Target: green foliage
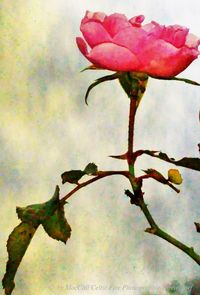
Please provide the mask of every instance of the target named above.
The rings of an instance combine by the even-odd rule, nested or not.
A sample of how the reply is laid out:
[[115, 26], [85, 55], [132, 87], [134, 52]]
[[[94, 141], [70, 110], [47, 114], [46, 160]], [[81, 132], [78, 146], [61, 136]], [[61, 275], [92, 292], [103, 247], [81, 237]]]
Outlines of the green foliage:
[[34, 226], [28, 223], [22, 222], [17, 226], [14, 229], [9, 236], [7, 243], [8, 259], [9, 257], [6, 267], [6, 273], [4, 276], [2, 283], [5, 290], [5, 295], [10, 295], [12, 292], [15, 286], [14, 279], [15, 275], [23, 257], [38, 226]]
[[98, 169], [97, 165], [93, 163], [89, 163], [85, 168], [84, 170], [87, 175], [95, 175], [97, 173]]
[[54, 239], [59, 240], [65, 243], [66, 245], [67, 240], [70, 238], [71, 234], [71, 228], [67, 221], [65, 217], [63, 205], [59, 205], [59, 206], [53, 214], [46, 217], [42, 224], [44, 228], [48, 235]]
[[4, 276], [2, 283], [5, 290], [5, 295], [10, 295], [15, 287], [14, 278], [21, 261], [27, 249], [29, 244], [39, 225], [42, 224], [44, 229], [51, 238], [61, 241], [65, 243], [70, 238], [71, 232], [71, 228], [66, 219], [64, 213], [64, 205], [60, 205], [59, 194], [59, 188], [57, 185], [55, 192], [52, 198], [48, 201], [44, 203], [30, 205], [26, 207], [21, 208], [17, 207], [16, 211], [19, 218], [22, 222], [18, 226], [14, 228], [8, 239], [7, 246], [8, 256], [8, 260], [6, 268], [6, 273]]
[[76, 184], [78, 185], [79, 183], [78, 182], [83, 176], [87, 174], [88, 175], [94, 175], [96, 174], [98, 170], [96, 164], [92, 163], [89, 163], [85, 168], [84, 170], [72, 170], [64, 172], [61, 176], [63, 184], [67, 182], [69, 183]]
[[61, 175], [62, 181], [63, 184], [67, 182], [74, 184], [78, 184], [78, 181], [86, 174], [85, 171], [79, 170], [70, 170], [65, 172]]
[[119, 81], [122, 87], [128, 96], [129, 97], [133, 99], [137, 99], [138, 102], [137, 105], [138, 106], [141, 99], [146, 89], [147, 84], [148, 80], [148, 75], [143, 73], [129, 72], [125, 72], [119, 77]]
[[57, 186], [54, 194], [52, 198], [48, 201], [44, 203], [28, 205], [27, 207], [17, 207], [16, 210], [18, 217], [22, 221], [33, 225], [37, 225], [43, 222], [47, 217], [48, 216], [52, 215], [57, 208], [59, 203], [59, 187]]
[[194, 170], [200, 171], [200, 158], [197, 158], [185, 157], [179, 160], [175, 160], [174, 158], [169, 158], [167, 154], [165, 153], [159, 152], [159, 153], [154, 151], [144, 150], [143, 153], [144, 153], [157, 158], [161, 158], [160, 159], [165, 161], [177, 165], [175, 166], [180, 166]]
[[176, 81], [185, 82], [185, 83], [197, 86], [200, 86], [200, 84], [198, 82], [188, 79], [184, 78], [170, 77], [165, 78], [163, 77], [159, 77], [149, 76], [152, 78], [162, 80], [172, 80]]
[[85, 103], [88, 104], [88, 97], [90, 93], [91, 90], [95, 87], [101, 83], [106, 82], [104, 81], [109, 81], [114, 80], [118, 78], [119, 78], [119, 73], [113, 73], [115, 74], [105, 76], [97, 79], [89, 86], [85, 95]]

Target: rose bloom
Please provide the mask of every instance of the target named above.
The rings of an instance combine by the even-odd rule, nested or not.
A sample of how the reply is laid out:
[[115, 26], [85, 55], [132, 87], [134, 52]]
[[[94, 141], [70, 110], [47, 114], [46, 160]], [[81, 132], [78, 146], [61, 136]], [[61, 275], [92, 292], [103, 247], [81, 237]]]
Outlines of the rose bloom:
[[[180, 25], [164, 26], [159, 24], [154, 21], [150, 23], [143, 25], [144, 17], [143, 15], [136, 16], [128, 20], [125, 15], [116, 13], [112, 14], [108, 16], [103, 13], [99, 12], [94, 13], [87, 11], [85, 17], [82, 19], [80, 29], [85, 39], [77, 36], [77, 45], [84, 56], [97, 68], [106, 69], [113, 71], [138, 72], [142, 72], [155, 77], [174, 77], [188, 67], [191, 62], [198, 57], [199, 53], [198, 48], [200, 41], [195, 35], [189, 33], [189, 29]], [[87, 44], [90, 46], [91, 50], [88, 52]]]

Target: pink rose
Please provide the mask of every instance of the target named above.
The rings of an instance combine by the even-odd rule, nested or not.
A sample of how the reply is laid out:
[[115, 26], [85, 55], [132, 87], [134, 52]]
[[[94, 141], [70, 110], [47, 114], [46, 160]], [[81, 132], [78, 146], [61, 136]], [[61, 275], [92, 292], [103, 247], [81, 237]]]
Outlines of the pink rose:
[[[153, 21], [145, 25], [141, 25], [144, 19], [143, 15], [134, 17], [128, 20], [125, 15], [116, 13], [107, 16], [103, 13], [99, 12], [94, 13], [87, 11], [85, 17], [82, 19], [80, 29], [85, 39], [77, 36], [77, 45], [84, 56], [94, 65], [99, 68], [115, 71], [128, 71], [143, 72], [155, 77], [174, 77], [188, 67], [191, 62], [198, 57], [199, 53], [198, 48], [200, 41], [197, 37], [189, 33], [189, 29], [178, 25], [168, 26], [163, 26]], [[86, 41], [91, 48], [90, 52], [88, 52]]]

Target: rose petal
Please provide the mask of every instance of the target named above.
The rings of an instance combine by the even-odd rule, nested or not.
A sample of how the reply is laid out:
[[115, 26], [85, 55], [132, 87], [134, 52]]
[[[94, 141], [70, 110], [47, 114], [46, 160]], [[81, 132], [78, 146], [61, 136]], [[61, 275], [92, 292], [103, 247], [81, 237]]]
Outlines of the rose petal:
[[189, 35], [188, 33], [186, 40], [186, 44], [184, 44], [190, 48], [195, 48], [197, 49], [200, 44], [200, 39], [196, 36], [190, 33]]
[[177, 75], [187, 67], [200, 53], [198, 47], [200, 44], [200, 39], [193, 35], [188, 33], [188, 29], [182, 26], [177, 25], [169, 26], [163, 26], [153, 21], [151, 23], [141, 26], [145, 16], [140, 15], [127, 20], [125, 15], [116, 13], [108, 16], [100, 12], [87, 12], [81, 23], [81, 30], [86, 40], [92, 49], [88, 54], [86, 42], [81, 38], [77, 38], [77, 44], [80, 50], [85, 56], [89, 60], [96, 66], [114, 71], [133, 71], [144, 72], [150, 75], [160, 77], [171, 77]]
[[139, 56], [139, 58], [143, 65], [140, 69], [140, 71], [144, 72], [150, 75], [161, 77], [171, 77], [175, 76], [185, 69], [197, 56], [196, 51], [191, 50], [186, 47], [178, 49], [169, 43], [162, 40], [157, 40], [151, 44], [144, 49]]
[[77, 37], [76, 40], [77, 45], [82, 54], [85, 56], [88, 54], [87, 45], [83, 38], [79, 37]]
[[80, 29], [85, 39], [90, 46], [92, 48], [97, 45], [101, 43], [112, 41], [110, 36], [104, 28], [101, 23], [91, 21], [83, 24], [82, 23]]
[[165, 40], [157, 40], [151, 43], [150, 43], [140, 52], [139, 56], [140, 60], [143, 65], [140, 69], [150, 74], [157, 76], [162, 76], [167, 74], [165, 73], [170, 71], [168, 70], [171, 70], [172, 65], [169, 63], [173, 56], [174, 57], [178, 53], [178, 49], [169, 43], [164, 41]]
[[116, 35], [119, 31], [127, 27], [131, 27], [131, 25], [127, 19], [125, 15], [116, 13], [109, 16], [105, 17], [103, 24], [106, 30], [112, 37]]
[[93, 16], [94, 19], [99, 21], [102, 22], [103, 22], [106, 16], [106, 14], [101, 12], [95, 12]]
[[103, 22], [106, 15], [105, 13], [101, 12], [93, 12], [95, 13], [88, 11], [86, 11], [84, 18], [83, 18], [81, 23], [83, 24], [89, 22], [87, 21], [92, 21]]
[[88, 53], [87, 57], [93, 64], [102, 67], [100, 68], [108, 69], [114, 71], [135, 71], [138, 69], [139, 63], [136, 56], [131, 52], [127, 49], [111, 43], [103, 43], [93, 48], [89, 54]]
[[117, 34], [115, 36], [113, 39], [113, 42], [118, 45], [123, 46], [129, 49], [134, 53], [135, 53], [139, 52], [146, 42], [148, 42], [147, 37], [147, 33], [141, 28], [133, 27], [129, 27], [122, 30]]
[[170, 26], [164, 27], [164, 28], [161, 34], [160, 38], [172, 44], [176, 47], [179, 48], [185, 45], [186, 37], [189, 31], [189, 29], [181, 26], [175, 25], [172, 26]]
[[130, 19], [129, 18], [129, 22], [130, 22], [132, 26], [139, 27], [140, 27], [142, 22], [144, 21], [145, 17], [144, 15], [138, 15], [140, 16], [136, 16]]
[[153, 21], [152, 22], [147, 24], [143, 26], [142, 25], [142, 29], [146, 31], [148, 34], [148, 35], [153, 37], [158, 38], [161, 36], [164, 26], [162, 26], [157, 23]]

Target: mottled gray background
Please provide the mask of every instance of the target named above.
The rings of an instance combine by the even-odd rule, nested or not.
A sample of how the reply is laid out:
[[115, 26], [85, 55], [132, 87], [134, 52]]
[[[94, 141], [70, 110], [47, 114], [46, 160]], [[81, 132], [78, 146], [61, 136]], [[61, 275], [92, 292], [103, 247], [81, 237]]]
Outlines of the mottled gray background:
[[[94, 162], [102, 169], [125, 169], [126, 163], [106, 157], [111, 154], [119, 154], [126, 151], [127, 139], [128, 99], [116, 81], [102, 84], [92, 91], [88, 108], [84, 103], [83, 97], [88, 86], [94, 79], [109, 72], [78, 72], [89, 64], [76, 48], [75, 37], [79, 35], [79, 24], [86, 10], [123, 13], [130, 17], [140, 14], [146, 15], [146, 22], [154, 20], [162, 24], [180, 24], [189, 27], [192, 33], [200, 36], [200, 2], [196, 0], [169, 1], [149, 0], [132, 1], [104, 0], [19, 0], [15, 1], [1, 0], [0, 4], [1, 64], [1, 74], [0, 157], [1, 216], [0, 231], [0, 276], [4, 274], [7, 255], [5, 246], [8, 235], [19, 222], [15, 213], [15, 207], [45, 201], [52, 195], [56, 184], [61, 185], [60, 174], [66, 170], [83, 168], [89, 162]], [[85, 188], [72, 197], [66, 207], [66, 214], [73, 231], [71, 238], [66, 245], [50, 239], [40, 227], [23, 260], [16, 277], [16, 288], [13, 294], [41, 295], [90, 294], [142, 294], [147, 290], [152, 290], [153, 294], [165, 294], [165, 286], [175, 279], [182, 283], [198, 275], [199, 267], [182, 252], [157, 237], [144, 233], [147, 223], [139, 209], [130, 205], [128, 200], [124, 195], [124, 189], [130, 188], [128, 182], [116, 175]], [[183, 83], [166, 81], [150, 80], [149, 85], [137, 114], [136, 147], [161, 150], [178, 159], [184, 156], [198, 156], [199, 128], [198, 118], [200, 89]], [[199, 173], [180, 168], [184, 181], [179, 195], [167, 187], [149, 180], [145, 184], [145, 198], [158, 224], [182, 241], [192, 246], [200, 253], [200, 236], [195, 231], [193, 222], [199, 220]], [[174, 167], [144, 155], [137, 163], [137, 172], [152, 167], [167, 175], [167, 170]], [[200, 81], [200, 61], [197, 60], [179, 76]], [[62, 196], [70, 189], [70, 185], [60, 186]]]

